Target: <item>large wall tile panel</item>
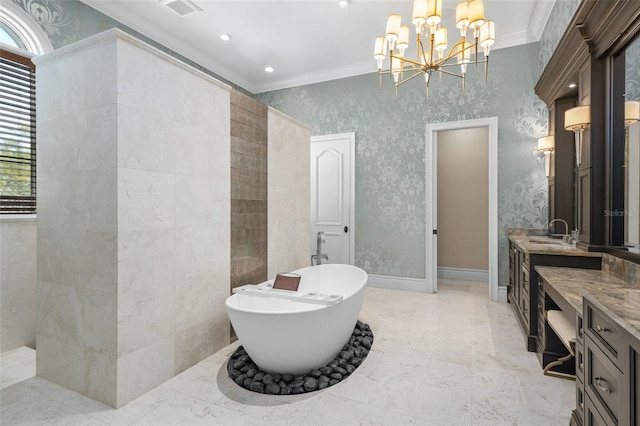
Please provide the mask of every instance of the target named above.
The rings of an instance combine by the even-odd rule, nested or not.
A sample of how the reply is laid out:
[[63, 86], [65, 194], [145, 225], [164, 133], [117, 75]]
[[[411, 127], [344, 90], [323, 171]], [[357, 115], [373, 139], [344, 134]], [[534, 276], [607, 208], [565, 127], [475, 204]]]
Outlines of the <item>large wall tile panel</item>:
[[231, 289], [246, 284], [257, 284], [267, 279], [267, 134], [268, 129], [267, 106], [237, 91], [231, 91], [231, 259]]
[[230, 88], [115, 29], [42, 56], [37, 61], [39, 154], [38, 271], [37, 374], [97, 400], [118, 407], [174, 376], [228, 344], [229, 328], [224, 307], [230, 272]]
[[35, 347], [36, 311], [36, 223], [33, 219], [29, 221], [0, 222], [0, 352], [8, 351], [23, 346]]
[[310, 227], [310, 128], [274, 109], [269, 107], [268, 116], [268, 228], [268, 277], [273, 277], [280, 272], [286, 272], [310, 265], [309, 243], [308, 238]]
[[[112, 38], [101, 38], [76, 49], [54, 51], [33, 61], [37, 62], [38, 202], [37, 241], [37, 320], [36, 329], [37, 351], [36, 369], [38, 375], [75, 391], [114, 405], [116, 396], [117, 229], [116, 110], [116, 92], [115, 77], [117, 40]], [[100, 72], [94, 67], [100, 64]]]

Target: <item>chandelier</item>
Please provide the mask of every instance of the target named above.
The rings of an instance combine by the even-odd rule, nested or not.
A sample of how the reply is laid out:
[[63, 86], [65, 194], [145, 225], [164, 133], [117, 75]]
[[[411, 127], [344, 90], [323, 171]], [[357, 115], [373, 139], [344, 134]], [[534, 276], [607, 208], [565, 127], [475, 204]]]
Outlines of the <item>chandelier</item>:
[[[409, 45], [409, 27], [401, 24], [401, 15], [393, 14], [388, 17], [385, 36], [376, 37], [374, 58], [377, 62], [379, 75], [389, 74], [393, 77], [396, 93], [399, 86], [423, 74], [428, 94], [429, 83], [434, 72], [438, 71], [439, 75], [445, 74], [461, 78], [462, 93], [464, 93], [465, 78], [467, 67], [471, 62], [484, 64], [485, 82], [487, 77], [490, 47], [495, 42], [495, 22], [490, 20], [485, 20], [483, 0], [461, 1], [456, 8], [456, 26], [460, 31], [460, 40], [447, 51], [447, 28], [440, 25], [442, 14], [442, 0], [414, 0], [412, 20], [416, 34], [416, 58], [409, 58], [404, 55]], [[473, 41], [467, 41], [468, 28], [473, 31]], [[387, 69], [383, 70], [384, 62], [388, 54], [390, 61]], [[483, 59], [478, 59], [478, 47], [483, 48]], [[423, 36], [429, 41], [427, 45], [423, 40]], [[458, 65], [460, 71], [454, 70]]]

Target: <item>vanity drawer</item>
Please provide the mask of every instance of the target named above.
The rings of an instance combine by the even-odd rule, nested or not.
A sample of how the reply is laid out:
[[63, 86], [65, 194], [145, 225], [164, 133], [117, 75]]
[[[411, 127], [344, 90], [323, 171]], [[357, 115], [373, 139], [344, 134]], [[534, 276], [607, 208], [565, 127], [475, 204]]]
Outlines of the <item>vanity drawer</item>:
[[598, 342], [607, 355], [617, 363], [622, 347], [622, 338], [621, 331], [618, 326], [610, 319], [599, 311], [599, 309], [585, 301], [586, 329], [594, 341]]
[[622, 373], [597, 346], [593, 344], [591, 340], [587, 339], [584, 350], [585, 362], [585, 391], [589, 397], [591, 397], [596, 406], [601, 405], [603, 409], [601, 413], [605, 418], [610, 417], [614, 425], [618, 424], [618, 420], [624, 415], [623, 404], [624, 394]]
[[611, 423], [610, 418], [607, 422], [605, 419], [596, 409], [591, 399], [587, 396], [585, 399], [584, 422], [584, 426], [615, 426], [615, 423]]

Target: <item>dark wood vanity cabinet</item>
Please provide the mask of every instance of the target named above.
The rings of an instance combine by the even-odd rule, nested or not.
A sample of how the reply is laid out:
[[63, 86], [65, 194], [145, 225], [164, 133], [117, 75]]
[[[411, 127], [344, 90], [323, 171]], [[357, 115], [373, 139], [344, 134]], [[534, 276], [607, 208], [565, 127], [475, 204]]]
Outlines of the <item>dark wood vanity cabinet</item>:
[[[539, 325], [540, 316], [538, 312], [544, 301], [541, 297], [538, 288], [538, 275], [534, 267], [539, 265], [548, 266], [560, 266], [587, 269], [601, 269], [601, 257], [571, 256], [552, 254], [545, 254], [529, 253], [510, 241], [510, 263], [509, 267], [510, 283], [508, 290], [508, 300], [526, 337], [526, 346], [528, 351], [537, 352], [538, 330], [542, 329]], [[535, 283], [533, 290], [531, 283]]]
[[[576, 408], [573, 413], [571, 423], [578, 425], [601, 425], [612, 426], [623, 425], [640, 426], [640, 341], [624, 329], [589, 300], [585, 299], [583, 303], [582, 324], [582, 339], [579, 346], [581, 351], [580, 360], [576, 353]], [[582, 367], [582, 374], [579, 375], [578, 367]]]

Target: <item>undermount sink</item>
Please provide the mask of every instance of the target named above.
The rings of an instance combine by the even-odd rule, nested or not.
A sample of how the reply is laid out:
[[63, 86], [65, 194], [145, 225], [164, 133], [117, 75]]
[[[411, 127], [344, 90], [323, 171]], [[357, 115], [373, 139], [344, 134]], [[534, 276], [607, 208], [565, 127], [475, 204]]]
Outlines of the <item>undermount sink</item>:
[[529, 242], [539, 244], [552, 244], [561, 245], [565, 244], [562, 239], [553, 239], [546, 237], [531, 237], [531, 236], [528, 238]]
[[567, 244], [560, 240], [552, 240], [534, 239], [529, 239], [529, 243], [530, 242], [538, 244], [554, 244], [558, 245]]

